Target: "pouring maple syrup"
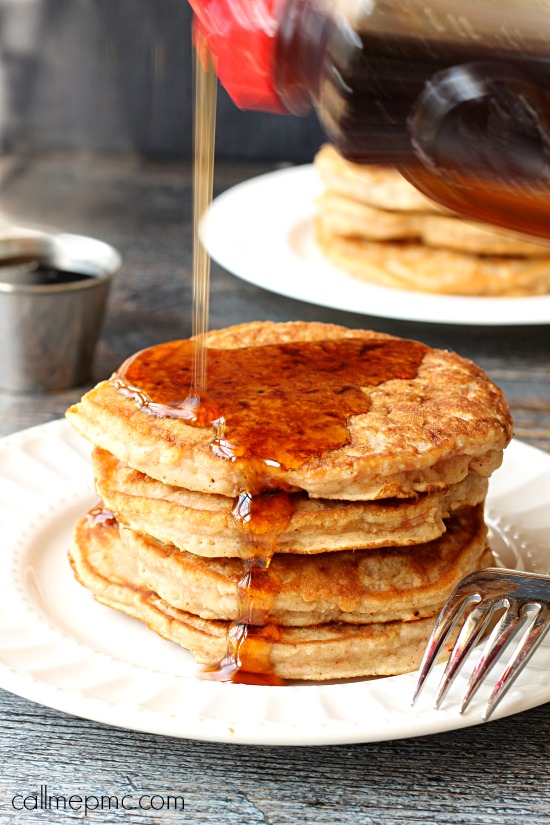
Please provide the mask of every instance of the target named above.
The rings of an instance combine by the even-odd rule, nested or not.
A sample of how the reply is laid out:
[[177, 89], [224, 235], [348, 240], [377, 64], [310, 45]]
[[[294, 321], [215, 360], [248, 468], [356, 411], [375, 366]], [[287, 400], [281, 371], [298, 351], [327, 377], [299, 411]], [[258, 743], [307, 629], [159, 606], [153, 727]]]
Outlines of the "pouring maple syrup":
[[204, 342], [209, 322], [210, 270], [210, 258], [200, 238], [199, 229], [200, 219], [205, 213], [212, 200], [213, 188], [217, 87], [217, 81], [211, 55], [199, 32], [195, 39], [195, 92], [194, 115], [193, 250], [193, 283], [192, 330], [194, 345], [192, 385], [190, 395], [190, 404], [194, 398], [197, 402], [206, 389], [207, 375], [207, 360]]

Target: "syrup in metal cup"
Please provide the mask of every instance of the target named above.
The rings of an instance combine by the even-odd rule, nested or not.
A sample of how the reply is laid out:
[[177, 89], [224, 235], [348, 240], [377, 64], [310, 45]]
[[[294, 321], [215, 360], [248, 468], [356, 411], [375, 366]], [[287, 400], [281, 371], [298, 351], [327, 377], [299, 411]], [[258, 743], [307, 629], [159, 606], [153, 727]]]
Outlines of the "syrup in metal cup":
[[31, 230], [15, 229], [0, 236], [0, 389], [15, 392], [45, 392], [65, 389], [86, 383], [90, 377], [94, 354], [102, 323], [111, 280], [121, 267], [121, 256], [112, 246], [92, 238], [68, 234], [52, 234]]

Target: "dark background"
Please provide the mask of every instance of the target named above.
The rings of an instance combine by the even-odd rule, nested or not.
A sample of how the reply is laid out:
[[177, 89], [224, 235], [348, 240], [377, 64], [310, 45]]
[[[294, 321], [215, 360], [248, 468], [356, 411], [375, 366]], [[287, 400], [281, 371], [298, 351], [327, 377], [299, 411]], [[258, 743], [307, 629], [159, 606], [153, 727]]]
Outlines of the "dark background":
[[[191, 12], [186, 0], [0, 0], [0, 144], [2, 151], [19, 154], [47, 151], [84, 151], [108, 153], [136, 153], [146, 158], [189, 159], [192, 145], [192, 89], [193, 67], [190, 27]], [[217, 154], [219, 158], [309, 162], [323, 139], [315, 115], [304, 118], [240, 112], [221, 90], [218, 105]]]

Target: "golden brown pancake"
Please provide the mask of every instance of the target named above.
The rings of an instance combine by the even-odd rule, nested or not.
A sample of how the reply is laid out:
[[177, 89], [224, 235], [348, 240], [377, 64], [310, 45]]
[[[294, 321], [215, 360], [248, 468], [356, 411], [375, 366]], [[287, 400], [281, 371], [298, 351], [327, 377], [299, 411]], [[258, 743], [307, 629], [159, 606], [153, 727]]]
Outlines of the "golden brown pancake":
[[[308, 498], [305, 494], [292, 494], [294, 512], [288, 525], [277, 538], [277, 553], [309, 554], [363, 548], [418, 544], [437, 538], [446, 530], [444, 520], [454, 510], [484, 502], [488, 480], [471, 473], [462, 481], [440, 491], [418, 494], [416, 498], [363, 502], [351, 502]], [[106, 451], [96, 448], [93, 453], [93, 466], [96, 488], [107, 509], [114, 513], [119, 521], [137, 531], [188, 552], [210, 557], [249, 557], [250, 549], [241, 525], [232, 514], [234, 499], [166, 485], [128, 467]]]
[[[433, 624], [433, 617], [407, 622], [399, 621], [361, 625], [335, 622], [307, 627], [281, 628], [279, 640], [273, 643], [270, 656], [273, 672], [282, 678], [310, 680], [344, 678], [369, 675], [388, 675], [410, 671], [418, 667]], [[202, 619], [191, 613], [172, 607], [143, 583], [138, 570], [138, 561], [128, 548], [122, 550], [117, 524], [107, 524], [90, 530], [80, 521], [70, 552], [71, 562], [77, 579], [93, 592], [97, 600], [143, 621], [158, 634], [187, 648], [199, 663], [214, 666], [226, 655], [228, 622]], [[489, 554], [481, 563], [489, 562]]]
[[[464, 509], [449, 520], [447, 532], [441, 538], [410, 548], [386, 548], [382, 550], [360, 550], [310, 556], [275, 554], [268, 569], [269, 586], [273, 591], [270, 621], [282, 626], [305, 626], [330, 622], [367, 623], [414, 619], [434, 615], [460, 580], [479, 568], [486, 549], [486, 530], [483, 518], [483, 506]], [[144, 583], [172, 606], [208, 619], [238, 620], [238, 583], [243, 575], [243, 565], [240, 559], [206, 559], [161, 543], [126, 528], [121, 528], [121, 537], [124, 547], [139, 560], [139, 572]]]
[[406, 180], [397, 169], [385, 166], [355, 164], [345, 160], [332, 145], [325, 144], [315, 157], [314, 164], [322, 181], [328, 190], [379, 209], [426, 214], [441, 213], [441, 208], [425, 196]]
[[325, 145], [315, 158], [315, 166], [327, 189], [319, 200], [319, 213], [316, 220], [316, 234], [319, 247], [327, 259], [356, 278], [385, 287], [444, 294], [474, 296], [518, 296], [548, 294], [550, 290], [550, 254], [546, 245], [527, 241], [513, 233], [485, 224], [466, 221], [447, 213], [420, 193], [394, 168], [355, 164], [347, 161], [331, 146]]
[[[307, 491], [313, 497], [353, 500], [367, 500], [398, 497], [405, 498], [458, 483], [471, 472], [486, 478], [501, 464], [502, 451], [512, 436], [512, 420], [500, 391], [477, 366], [453, 353], [427, 348], [414, 378], [395, 378], [361, 390], [370, 405], [368, 411], [348, 418], [349, 443], [308, 460], [289, 470], [284, 465], [272, 468], [268, 486]], [[94, 444], [114, 454], [120, 461], [166, 484], [207, 493], [235, 496], [244, 488], [233, 461], [221, 459], [211, 448], [216, 433], [212, 427], [192, 427], [182, 419], [158, 418], [144, 411], [134, 397], [129, 397], [105, 380], [66, 412], [73, 426]], [[384, 350], [385, 343], [398, 340], [384, 334], [322, 324], [256, 322], [209, 333], [205, 340], [210, 349], [259, 348], [284, 343], [357, 339], [365, 342], [365, 348]], [[157, 361], [178, 360], [178, 341], [154, 349]], [[153, 349], [145, 352], [144, 360], [152, 356]], [[253, 358], [265, 357], [260, 348]], [[340, 399], [334, 396], [335, 412]]]
[[465, 221], [449, 215], [426, 215], [379, 209], [327, 190], [318, 200], [321, 237], [328, 238], [341, 236], [369, 241], [404, 241], [420, 243], [427, 246], [476, 255], [511, 257], [544, 258], [546, 263], [550, 265], [550, 254], [547, 246], [522, 240], [511, 233], [504, 234], [480, 224]]
[[514, 296], [546, 294], [550, 291], [550, 260], [546, 257], [516, 257], [478, 256], [453, 249], [442, 249], [411, 242], [377, 242], [355, 237], [347, 237], [328, 232], [320, 219], [316, 225], [316, 237], [323, 254], [334, 264], [359, 279], [381, 286], [424, 292], [477, 296]]

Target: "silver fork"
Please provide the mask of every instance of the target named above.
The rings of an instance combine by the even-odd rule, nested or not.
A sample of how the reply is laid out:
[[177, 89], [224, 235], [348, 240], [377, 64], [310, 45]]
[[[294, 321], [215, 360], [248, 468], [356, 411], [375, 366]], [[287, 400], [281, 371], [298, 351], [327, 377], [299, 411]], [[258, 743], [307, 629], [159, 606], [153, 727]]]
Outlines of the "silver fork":
[[519, 572], [514, 570], [491, 568], [468, 575], [457, 587], [449, 597], [439, 616], [426, 648], [412, 702], [414, 704], [449, 635], [462, 616], [466, 613], [466, 617], [450, 655], [436, 695], [435, 705], [438, 709], [470, 653], [499, 610], [504, 610], [489, 635], [469, 681], [459, 712], [464, 712], [482, 683], [507, 646], [523, 632], [495, 686], [483, 714], [484, 721], [489, 718], [541, 643], [550, 627], [550, 576]]

